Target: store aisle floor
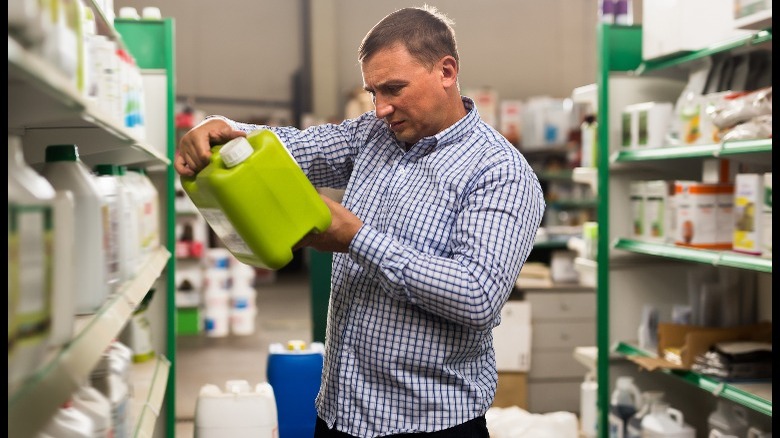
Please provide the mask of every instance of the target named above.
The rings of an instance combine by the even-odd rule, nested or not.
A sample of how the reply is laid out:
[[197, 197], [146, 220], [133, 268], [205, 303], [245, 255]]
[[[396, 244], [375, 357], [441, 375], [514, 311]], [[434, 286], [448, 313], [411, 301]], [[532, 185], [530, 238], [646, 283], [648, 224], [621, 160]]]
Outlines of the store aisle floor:
[[252, 385], [266, 381], [266, 368], [269, 345], [276, 342], [284, 342], [296, 338], [310, 343], [312, 338], [311, 305], [309, 278], [306, 268], [290, 272], [278, 271], [275, 281], [269, 284], [257, 284], [257, 312], [255, 330], [253, 334], [245, 336], [230, 335], [226, 337], [214, 338], [203, 335], [181, 336], [177, 338], [176, 367], [176, 438], [190, 438], [194, 436], [195, 407], [200, 387], [210, 383], [223, 387], [226, 381], [232, 379], [245, 379]]

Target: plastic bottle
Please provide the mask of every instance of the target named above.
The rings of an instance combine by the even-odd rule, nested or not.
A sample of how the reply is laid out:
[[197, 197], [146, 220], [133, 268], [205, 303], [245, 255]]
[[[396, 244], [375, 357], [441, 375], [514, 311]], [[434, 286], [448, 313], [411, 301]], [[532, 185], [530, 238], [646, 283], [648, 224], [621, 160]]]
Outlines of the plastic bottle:
[[104, 217], [107, 222], [109, 239], [106, 252], [106, 261], [109, 271], [109, 284], [112, 292], [117, 288], [120, 282], [127, 279], [125, 262], [122, 258], [122, 246], [126, 246], [127, 232], [126, 218], [122, 211], [126, 202], [124, 193], [120, 191], [117, 166], [110, 164], [100, 164], [94, 167], [95, 175], [95, 180], [105, 203]]
[[627, 429], [627, 438], [642, 438], [641, 431], [642, 433], [641, 424], [643, 418], [650, 413], [654, 404], [663, 402], [664, 393], [661, 391], [644, 391], [642, 394], [642, 406], [628, 421], [626, 431]]
[[642, 433], [642, 438], [665, 438], [669, 437], [680, 438], [696, 438], [695, 430], [689, 425], [684, 422], [684, 418], [682, 412], [673, 408], [666, 402], [658, 402], [653, 405], [650, 412], [643, 419], [641, 423]]
[[580, 127], [581, 135], [581, 167], [597, 167], [598, 137], [598, 126], [595, 115], [589, 114], [584, 119]]
[[632, 377], [628, 376], [619, 376], [616, 381], [616, 386], [611, 395], [609, 410], [609, 438], [624, 438], [626, 435], [627, 423], [630, 417], [634, 415], [641, 406], [641, 395], [639, 390], [636, 386]]
[[111, 403], [101, 392], [88, 384], [84, 384], [73, 394], [73, 406], [77, 409], [85, 414], [92, 420], [94, 428], [92, 438], [113, 438], [114, 432], [111, 414]]
[[629, 26], [633, 24], [633, 5], [631, 0], [615, 0], [614, 15], [614, 20], [615, 24]]
[[151, 289], [144, 297], [139, 305], [135, 309], [131, 318], [125, 326], [120, 334], [119, 341], [132, 350], [132, 361], [135, 363], [145, 362], [155, 356], [151, 326], [147, 315], [149, 305], [154, 295], [155, 289]]
[[710, 431], [715, 430], [719, 431], [724, 435], [733, 435], [741, 437], [746, 436], [749, 426], [747, 418], [747, 412], [745, 408], [739, 405], [730, 402], [724, 399], [718, 399], [716, 409], [710, 413], [707, 420]]
[[287, 343], [286, 347], [279, 343], [270, 344], [267, 370], [268, 380], [273, 388], [276, 395], [279, 423], [279, 437], [303, 437], [313, 435], [317, 415], [314, 402], [320, 387], [323, 364], [324, 344], [317, 342], [313, 342], [307, 347], [305, 342], [298, 340], [292, 340]]
[[331, 224], [330, 210], [275, 133], [266, 129], [261, 129], [232, 140], [223, 146], [213, 148], [210, 163], [194, 177], [181, 177], [182, 186], [220, 239], [236, 258], [249, 265], [272, 269], [278, 269], [288, 264], [293, 258], [292, 248], [308, 233], [325, 231]]
[[74, 256], [75, 296], [77, 314], [93, 314], [102, 306], [110, 292], [109, 284], [118, 281], [118, 272], [111, 272], [107, 263], [108, 245], [111, 240], [105, 225], [106, 204], [94, 177], [84, 163], [80, 161], [77, 145], [51, 145], [46, 148], [46, 158], [42, 173], [57, 190], [69, 190], [73, 193], [76, 230], [73, 235], [77, 237], [78, 256]]
[[120, 255], [122, 259], [126, 260], [124, 278], [128, 280], [134, 277], [137, 273], [140, 267], [142, 261], [141, 252], [141, 237], [140, 235], [142, 208], [143, 199], [140, 192], [135, 189], [132, 179], [128, 178], [127, 166], [117, 166], [119, 186], [120, 190], [124, 195], [124, 200], [122, 209], [124, 231], [126, 233], [123, 245], [120, 249]]
[[142, 221], [143, 225], [140, 231], [142, 241], [141, 244], [141, 251], [145, 256], [160, 247], [160, 226], [159, 219], [160, 201], [159, 192], [145, 170], [146, 169], [135, 167], [127, 167], [128, 174], [135, 178], [135, 182], [142, 191], [144, 200], [143, 207], [143, 217]]
[[92, 419], [86, 414], [77, 409], [73, 404], [72, 400], [70, 400], [61, 406], [50, 420], [39, 433], [37, 438], [94, 438], [94, 425]]
[[120, 281], [128, 281], [134, 277], [138, 269], [140, 249], [138, 245], [138, 211], [132, 203], [135, 199], [131, 193], [132, 188], [128, 187], [127, 180], [123, 178], [126, 167], [110, 164], [100, 164], [94, 167], [98, 182], [108, 200], [110, 212], [111, 229], [116, 245], [109, 257], [116, 257]]
[[597, 434], [598, 419], [597, 414], [598, 409], [597, 402], [597, 398], [598, 384], [592, 370], [586, 374], [585, 380], [581, 383], [580, 390], [580, 429], [581, 433], [584, 438], [595, 438]]
[[53, 263], [55, 258], [53, 248], [54, 233], [52, 221], [54, 214], [55, 190], [45, 179], [40, 177], [24, 160], [21, 138], [9, 135], [8, 148], [8, 342], [9, 347], [8, 364], [8, 378], [9, 392], [31, 375], [42, 363], [51, 333], [53, 289]]
[[613, 24], [615, 19], [615, 0], [599, 0], [599, 22], [607, 24]]
[[129, 369], [132, 352], [125, 346], [115, 341], [106, 350], [90, 375], [90, 384], [103, 394], [111, 402], [111, 414], [114, 431], [114, 438], [126, 438], [131, 436], [131, 428]]

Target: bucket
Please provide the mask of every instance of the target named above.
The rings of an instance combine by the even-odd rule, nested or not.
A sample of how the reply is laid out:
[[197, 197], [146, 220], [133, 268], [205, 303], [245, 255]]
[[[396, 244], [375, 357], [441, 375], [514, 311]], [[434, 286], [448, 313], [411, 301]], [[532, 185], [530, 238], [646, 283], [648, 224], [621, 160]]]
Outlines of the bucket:
[[315, 402], [320, 387], [323, 364], [324, 344], [317, 342], [313, 342], [307, 347], [305, 342], [294, 340], [288, 342], [286, 347], [279, 343], [271, 344], [269, 350], [267, 373], [269, 382], [273, 388], [276, 399], [280, 438], [309, 438], [313, 436], [317, 416]]
[[273, 388], [266, 382], [257, 384], [253, 390], [247, 380], [228, 380], [225, 385], [224, 392], [218, 385], [208, 384], [201, 387], [196, 404], [194, 438], [278, 438], [277, 414]]
[[228, 250], [241, 261], [252, 266], [279, 270], [293, 260], [293, 247], [308, 233], [325, 231], [330, 225], [331, 219], [330, 210], [275, 133], [266, 129], [261, 129], [232, 140], [223, 146], [214, 146], [210, 163], [194, 177], [181, 177], [182, 187]]

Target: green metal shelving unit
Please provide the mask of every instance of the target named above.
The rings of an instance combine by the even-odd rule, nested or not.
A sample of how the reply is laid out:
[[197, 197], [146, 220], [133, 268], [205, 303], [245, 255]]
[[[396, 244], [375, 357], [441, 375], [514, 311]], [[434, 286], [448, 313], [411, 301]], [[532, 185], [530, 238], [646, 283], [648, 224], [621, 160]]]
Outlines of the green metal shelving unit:
[[[166, 112], [166, 136], [167, 156], [172, 163], [175, 150], [175, 127], [174, 122], [175, 104], [175, 22], [171, 17], [157, 20], [143, 19], [144, 20], [115, 19], [114, 25], [117, 32], [122, 36], [122, 40], [142, 71], [147, 70], [164, 71], [166, 78], [167, 107]], [[167, 437], [175, 437], [175, 393], [176, 369], [175, 364], [176, 338], [175, 267], [175, 257], [171, 257], [166, 267], [167, 272], [166, 285], [167, 293], [166, 298], [166, 356], [171, 363], [165, 397], [165, 428]], [[170, 254], [175, 254], [175, 212], [173, 199], [175, 174], [171, 163], [165, 168], [165, 197], [161, 196], [165, 210], [166, 220], [165, 225], [166, 245]]]
[[[665, 160], [695, 159], [724, 156], [736, 156], [742, 158], [754, 156], [771, 161], [772, 140], [749, 140], [707, 145], [670, 147], [640, 150], [623, 150], [610, 154], [609, 131], [610, 112], [618, 110], [609, 108], [610, 97], [609, 92], [610, 77], [617, 73], [636, 75], [679, 66], [695, 60], [747, 46], [772, 42], [772, 28], [763, 30], [751, 36], [728, 41], [705, 49], [652, 60], [641, 60], [642, 35], [641, 26], [623, 26], [600, 24], [597, 30], [598, 59], [597, 63], [598, 126], [598, 142], [600, 146], [598, 169], [599, 202], [597, 215], [600, 231], [598, 242], [597, 295], [597, 381], [610, 382], [610, 360], [615, 354], [649, 356], [654, 354], [625, 343], [610, 344], [610, 262], [612, 249], [682, 262], [724, 266], [771, 274], [773, 260], [726, 251], [712, 251], [646, 242], [623, 238], [612, 240], [610, 236], [610, 166], [615, 164], [630, 165], [634, 163], [661, 162]], [[772, 416], [771, 383], [768, 397], [755, 392], [747, 385], [730, 384], [689, 371], [665, 370], [660, 372], [673, 375], [694, 386], [768, 416]], [[599, 438], [608, 437], [609, 385], [598, 386], [598, 410]]]

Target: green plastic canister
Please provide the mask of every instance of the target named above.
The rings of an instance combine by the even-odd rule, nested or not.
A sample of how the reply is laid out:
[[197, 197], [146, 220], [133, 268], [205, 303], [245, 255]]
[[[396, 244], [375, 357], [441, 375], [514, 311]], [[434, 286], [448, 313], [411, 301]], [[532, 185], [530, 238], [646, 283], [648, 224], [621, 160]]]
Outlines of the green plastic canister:
[[292, 260], [294, 246], [305, 236], [311, 232], [323, 232], [330, 226], [331, 220], [330, 210], [276, 134], [268, 129], [259, 129], [222, 145], [213, 147], [209, 164], [193, 177], [181, 176], [181, 183], [183, 188], [227, 249], [239, 260], [249, 265], [275, 270], [282, 268]]

